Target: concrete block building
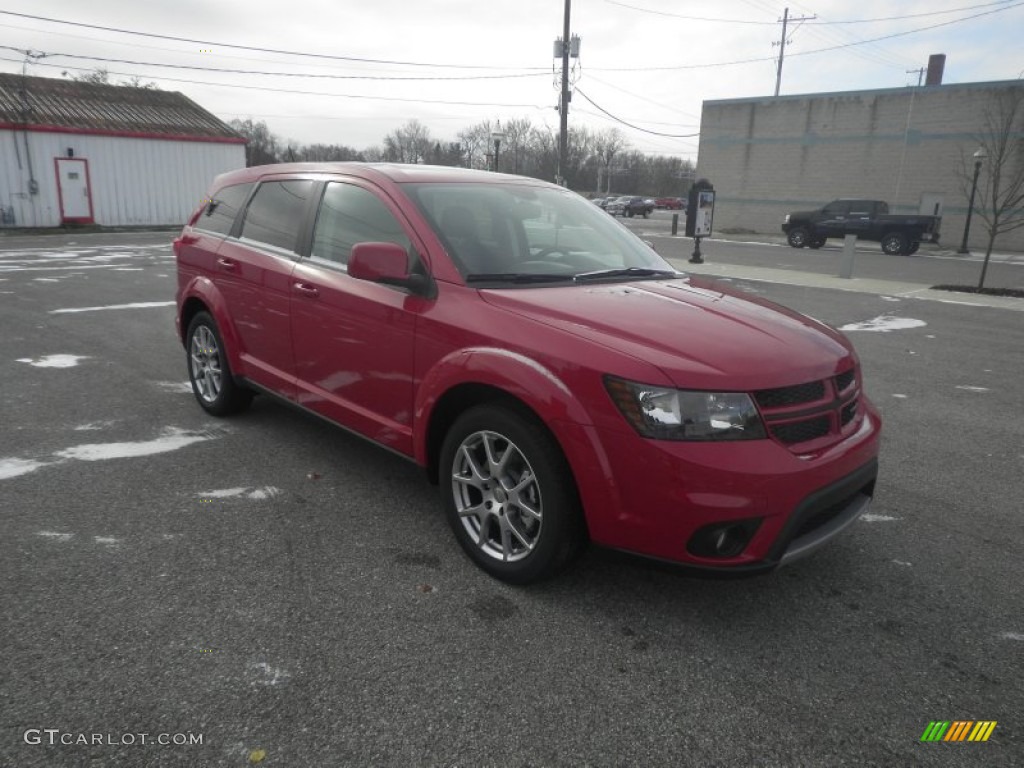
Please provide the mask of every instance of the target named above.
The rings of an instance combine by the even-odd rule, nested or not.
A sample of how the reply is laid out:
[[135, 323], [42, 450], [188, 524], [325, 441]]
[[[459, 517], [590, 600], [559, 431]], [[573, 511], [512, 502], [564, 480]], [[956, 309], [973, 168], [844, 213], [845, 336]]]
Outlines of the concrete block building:
[[113, 226], [181, 225], [198, 204], [214, 175], [245, 166], [244, 140], [226, 124], [181, 93], [0, 73], [0, 227], [52, 227], [74, 223]]
[[[783, 217], [788, 211], [816, 208], [840, 196], [887, 200], [893, 213], [941, 213], [943, 245], [956, 248], [961, 241], [969, 200], [958, 174], [964, 157], [971, 172], [979, 135], [983, 130], [983, 112], [997, 94], [1010, 90], [1024, 91], [1024, 81], [937, 85], [846, 92], [705, 101], [703, 107], [697, 176], [709, 179], [716, 189], [715, 230], [745, 229], [763, 233], [779, 233]], [[1024, 250], [1024, 228], [1000, 236], [995, 247], [1002, 250]], [[976, 208], [971, 228], [970, 246], [980, 249], [987, 239]], [[1016, 139], [1024, 141], [1024, 130]]]

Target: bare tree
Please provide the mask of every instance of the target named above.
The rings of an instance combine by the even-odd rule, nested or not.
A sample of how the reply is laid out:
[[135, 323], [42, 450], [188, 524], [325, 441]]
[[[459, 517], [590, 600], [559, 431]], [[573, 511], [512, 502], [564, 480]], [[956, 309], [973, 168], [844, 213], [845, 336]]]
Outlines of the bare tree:
[[[974, 138], [987, 157], [983, 163], [977, 189], [977, 211], [984, 223], [988, 238], [978, 289], [983, 289], [992, 250], [998, 236], [1024, 226], [1024, 86], [997, 91], [982, 112], [982, 129]], [[965, 196], [969, 196], [973, 181], [973, 163], [969, 164], [962, 150], [960, 174]]]
[[279, 162], [279, 140], [272, 134], [264, 121], [255, 122], [251, 119], [242, 120], [234, 119], [229, 122], [230, 127], [247, 139], [245, 150], [247, 167], [275, 163]]
[[518, 174], [522, 173], [523, 161], [533, 127], [529, 118], [510, 119], [502, 126], [505, 137], [502, 143], [504, 151], [500, 155], [507, 159], [503, 165], [507, 170], [511, 165], [511, 173]]
[[[147, 83], [143, 81], [140, 76], [132, 76], [128, 79], [115, 83], [111, 81], [109, 72], [106, 68], [100, 67], [90, 72], [72, 76], [70, 77], [76, 81], [94, 84], [111, 85], [155, 90], [159, 89], [156, 83], [151, 81]], [[65, 76], [69, 76], [67, 72], [61, 72]]]
[[384, 140], [384, 159], [390, 162], [413, 164], [421, 162], [430, 157], [435, 145], [426, 126], [416, 119], [411, 119], [404, 125], [386, 136]]
[[459, 132], [458, 137], [465, 159], [467, 167], [479, 169], [489, 169], [488, 155], [492, 151], [491, 138], [492, 127], [489, 120], [485, 120]]
[[605, 179], [606, 193], [611, 190], [611, 164], [616, 155], [628, 147], [628, 142], [617, 128], [610, 128], [597, 133], [594, 138], [594, 152], [599, 162], [596, 192], [601, 193], [601, 179]]

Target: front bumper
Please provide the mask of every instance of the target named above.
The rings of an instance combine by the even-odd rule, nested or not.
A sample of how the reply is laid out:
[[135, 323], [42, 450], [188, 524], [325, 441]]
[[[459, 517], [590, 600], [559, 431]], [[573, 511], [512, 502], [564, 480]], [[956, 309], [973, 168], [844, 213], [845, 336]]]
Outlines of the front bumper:
[[[589, 435], [601, 443], [601, 459], [582, 469], [573, 461], [593, 542], [600, 545], [700, 570], [740, 575], [764, 572], [804, 557], [835, 538], [869, 508], [877, 475], [881, 424], [876, 410], [863, 398], [863, 411], [854, 433], [814, 454], [797, 454], [772, 440], [703, 444], [645, 440], [636, 436], [594, 428]], [[721, 529], [744, 530], [747, 537], [735, 551], [711, 551], [708, 545]]]

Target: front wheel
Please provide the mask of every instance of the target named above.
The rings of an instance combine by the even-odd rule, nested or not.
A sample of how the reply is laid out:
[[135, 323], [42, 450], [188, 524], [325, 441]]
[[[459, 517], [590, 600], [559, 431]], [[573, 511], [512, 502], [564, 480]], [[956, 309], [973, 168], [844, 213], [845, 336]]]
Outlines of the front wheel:
[[881, 241], [881, 247], [884, 253], [891, 255], [896, 255], [905, 254], [909, 246], [908, 240], [904, 234], [897, 232], [893, 232], [884, 235]]
[[820, 236], [816, 236], [809, 241], [809, 247], [813, 249], [819, 249], [826, 244], [827, 238]]
[[790, 246], [796, 248], [803, 248], [808, 244], [809, 236], [807, 229], [801, 227], [797, 227], [790, 230], [787, 235], [787, 241]]
[[920, 245], [920, 241], [914, 241], [910, 243], [910, 244], [907, 250], [907, 255], [912, 255], [918, 251]]
[[203, 409], [214, 416], [224, 416], [240, 412], [249, 406], [254, 393], [235, 384], [228, 362], [222, 339], [216, 324], [210, 314], [204, 311], [196, 314], [190, 323], [186, 334], [189, 377], [195, 397]]
[[461, 547], [476, 564], [493, 577], [513, 584], [525, 584], [549, 577], [565, 565], [580, 548], [583, 527], [579, 501], [568, 464], [553, 437], [534, 418], [508, 406], [491, 404], [473, 407], [458, 418], [444, 439], [441, 456], [441, 490], [449, 522]]
[[649, 212], [645, 210], [642, 215], [645, 219], [649, 218]]

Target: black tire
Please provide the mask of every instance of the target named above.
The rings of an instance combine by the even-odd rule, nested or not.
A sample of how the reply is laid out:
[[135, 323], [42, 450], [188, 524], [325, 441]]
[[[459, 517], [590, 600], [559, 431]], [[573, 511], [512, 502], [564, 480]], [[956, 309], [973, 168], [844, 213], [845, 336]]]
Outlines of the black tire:
[[186, 334], [186, 356], [189, 375], [194, 395], [202, 408], [213, 416], [226, 416], [241, 412], [249, 406], [253, 397], [252, 391], [239, 386], [234, 380], [228, 363], [222, 338], [215, 322], [209, 313], [201, 311], [192, 318]]
[[892, 232], [884, 235], [881, 240], [881, 247], [884, 253], [891, 255], [898, 255], [905, 254], [909, 246], [909, 242], [907, 238], [903, 233], [896, 232]]
[[631, 209], [629, 209], [626, 215], [631, 218], [634, 217], [634, 211]]
[[[493, 577], [512, 584], [525, 584], [551, 577], [577, 554], [585, 537], [582, 513], [572, 474], [557, 442], [531, 414], [503, 404], [485, 404], [469, 409], [458, 418], [445, 436], [440, 459], [440, 487], [448, 521], [461, 547], [478, 566]], [[496, 478], [491, 472], [499, 467], [504, 474]], [[460, 515], [459, 509], [480, 511]]]
[[914, 241], [910, 243], [907, 251], [907, 255], [912, 255], [918, 251], [920, 246], [920, 241]]
[[645, 210], [642, 215], [645, 219], [649, 218], [649, 212]]
[[809, 241], [808, 246], [812, 249], [819, 249], [826, 244], [827, 238], [822, 236], [815, 236]]
[[806, 246], [810, 240], [810, 235], [807, 229], [802, 227], [796, 227], [789, 230], [787, 234], [787, 241], [790, 246], [796, 248], [802, 248]]

